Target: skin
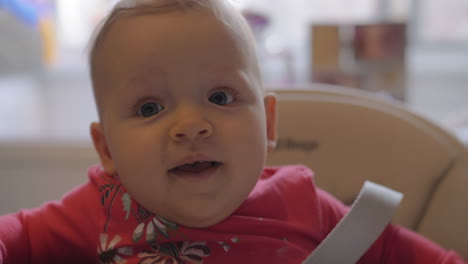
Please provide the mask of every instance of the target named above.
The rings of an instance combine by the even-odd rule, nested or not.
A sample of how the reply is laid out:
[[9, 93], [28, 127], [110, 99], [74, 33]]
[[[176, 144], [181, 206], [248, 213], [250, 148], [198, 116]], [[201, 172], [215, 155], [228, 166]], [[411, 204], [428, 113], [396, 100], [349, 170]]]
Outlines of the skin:
[[[107, 33], [96, 53], [95, 62], [94, 86], [97, 91], [97, 100], [100, 110], [100, 123], [91, 123], [91, 133], [96, 150], [106, 173], [118, 176], [130, 195], [144, 207], [161, 217], [189, 227], [206, 227], [218, 223], [233, 213], [247, 197], [255, 185], [263, 169], [267, 152], [273, 148], [276, 140], [275, 123], [275, 110], [276, 100], [274, 95], [263, 93], [259, 86], [259, 79], [252, 67], [252, 60], [246, 54], [247, 45], [241, 41], [221, 22], [206, 9], [187, 12], [176, 12], [165, 14], [120, 17]], [[217, 161], [222, 165], [197, 174], [174, 172], [172, 168], [197, 160]], [[148, 116], [141, 116], [141, 106], [152, 114]]]

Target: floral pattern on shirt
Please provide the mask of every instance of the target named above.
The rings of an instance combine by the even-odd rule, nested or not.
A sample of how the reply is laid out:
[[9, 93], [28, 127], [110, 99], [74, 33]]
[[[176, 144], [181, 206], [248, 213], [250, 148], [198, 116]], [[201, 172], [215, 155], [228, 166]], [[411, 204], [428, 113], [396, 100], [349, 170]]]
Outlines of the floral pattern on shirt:
[[[179, 226], [175, 223], [160, 217], [154, 214], [134, 201], [126, 191], [120, 181], [110, 178], [104, 174], [102, 177], [106, 182], [100, 186], [99, 190], [101, 194], [100, 201], [106, 213], [107, 217], [103, 232], [100, 236], [100, 242], [98, 246], [98, 253], [100, 264], [122, 264], [127, 262], [131, 258], [139, 257], [139, 263], [146, 264], [202, 264], [204, 258], [210, 255], [211, 251], [204, 241], [190, 241], [164, 242], [168, 240], [180, 239], [189, 240], [186, 236], [178, 230]], [[116, 234], [112, 240], [108, 242], [109, 235], [116, 233], [110, 226], [115, 213], [119, 214], [121, 213], [115, 209], [120, 210], [124, 213], [123, 221], [128, 221], [128, 225], [135, 225], [131, 238], [131, 243], [135, 243], [135, 248], [141, 248], [143, 236], [147, 245], [142, 248], [147, 248], [136, 252], [132, 247], [126, 246], [117, 246], [121, 241], [124, 234]], [[120, 195], [121, 207], [116, 207], [116, 200], [117, 202]], [[117, 230], [118, 233], [123, 231]]]
[[[124, 198], [128, 196], [127, 195], [122, 189], [122, 184], [117, 184], [108, 179], [105, 176], [103, 177], [108, 183], [100, 186], [99, 190], [101, 193], [101, 204], [107, 211], [107, 218], [106, 223], [104, 228], [104, 232], [108, 232], [108, 227], [111, 219], [111, 215], [112, 215], [111, 211], [114, 205], [114, 203], [118, 195], [120, 194], [122, 195], [122, 199], [124, 210], [128, 207]], [[128, 212], [127, 215], [128, 217]]]
[[134, 242], [138, 242], [142, 237], [144, 232], [146, 235], [146, 240], [150, 245], [158, 241], [171, 238], [172, 234], [177, 235], [184, 236], [178, 230], [178, 225], [175, 223], [168, 220], [162, 218], [153, 214], [144, 208], [140, 205], [138, 205], [138, 214], [137, 218], [140, 223], [135, 229], [132, 237]]
[[206, 242], [188, 242], [166, 243], [161, 244], [156, 247], [151, 251], [144, 251], [137, 255], [142, 260], [138, 263], [141, 264], [203, 264], [203, 258], [210, 255], [210, 249], [206, 246]]
[[126, 263], [125, 257], [133, 256], [133, 249], [129, 247], [115, 247], [122, 239], [118, 234], [108, 243], [108, 239], [109, 235], [107, 234], [100, 234], [100, 243], [98, 247], [99, 262], [102, 264], [122, 264]]

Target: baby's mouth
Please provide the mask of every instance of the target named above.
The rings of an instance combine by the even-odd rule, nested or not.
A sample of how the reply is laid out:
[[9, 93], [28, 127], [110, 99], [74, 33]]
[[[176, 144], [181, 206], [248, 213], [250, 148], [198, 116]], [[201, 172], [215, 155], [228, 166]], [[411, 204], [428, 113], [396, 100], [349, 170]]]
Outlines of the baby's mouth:
[[197, 161], [189, 164], [185, 164], [171, 169], [168, 171], [171, 173], [200, 173], [206, 170], [214, 168], [217, 168], [222, 165], [222, 163], [214, 161]]

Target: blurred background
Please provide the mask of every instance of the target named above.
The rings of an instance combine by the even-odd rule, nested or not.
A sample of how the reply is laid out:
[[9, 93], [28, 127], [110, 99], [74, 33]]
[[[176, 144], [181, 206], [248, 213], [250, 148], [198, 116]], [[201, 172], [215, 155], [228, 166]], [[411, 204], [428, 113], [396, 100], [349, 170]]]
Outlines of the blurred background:
[[[421, 114], [443, 125], [465, 140], [468, 126], [468, 0], [240, 0], [233, 0], [234, 5], [242, 11], [253, 28], [258, 44], [263, 77], [267, 87], [297, 87], [313, 82], [337, 84], [372, 91], [393, 100], [400, 101]], [[94, 27], [115, 1], [105, 0], [0, 0], [0, 142], [48, 141], [63, 141], [90, 144], [88, 133], [89, 122], [97, 119], [87, 69], [86, 46]]]

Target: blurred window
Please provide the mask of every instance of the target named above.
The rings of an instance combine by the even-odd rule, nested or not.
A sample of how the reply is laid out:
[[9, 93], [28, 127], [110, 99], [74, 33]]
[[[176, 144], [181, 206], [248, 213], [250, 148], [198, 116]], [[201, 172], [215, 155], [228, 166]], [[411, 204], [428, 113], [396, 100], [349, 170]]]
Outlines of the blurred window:
[[[274, 33], [287, 36], [301, 41], [301, 36], [309, 32], [304, 28], [311, 23], [332, 22], [362, 22], [379, 20], [402, 21], [409, 20], [417, 26], [413, 28], [418, 42], [445, 42], [454, 43], [468, 41], [468, 0], [462, 0], [326, 0], [229, 0], [242, 9], [246, 8], [259, 10], [272, 19], [271, 29]], [[56, 0], [56, 16], [59, 45], [66, 48], [84, 48], [94, 27], [108, 9], [116, 0]], [[417, 11], [411, 11], [410, 7], [416, 7]]]
[[109, 0], [56, 0], [57, 20], [57, 24], [58, 36], [60, 44], [68, 48], [80, 47], [84, 47], [89, 39], [94, 27], [98, 22], [105, 11]]
[[425, 0], [419, 2], [419, 18], [417, 32], [418, 32], [419, 40], [423, 42], [440, 43], [468, 43], [468, 0]]

